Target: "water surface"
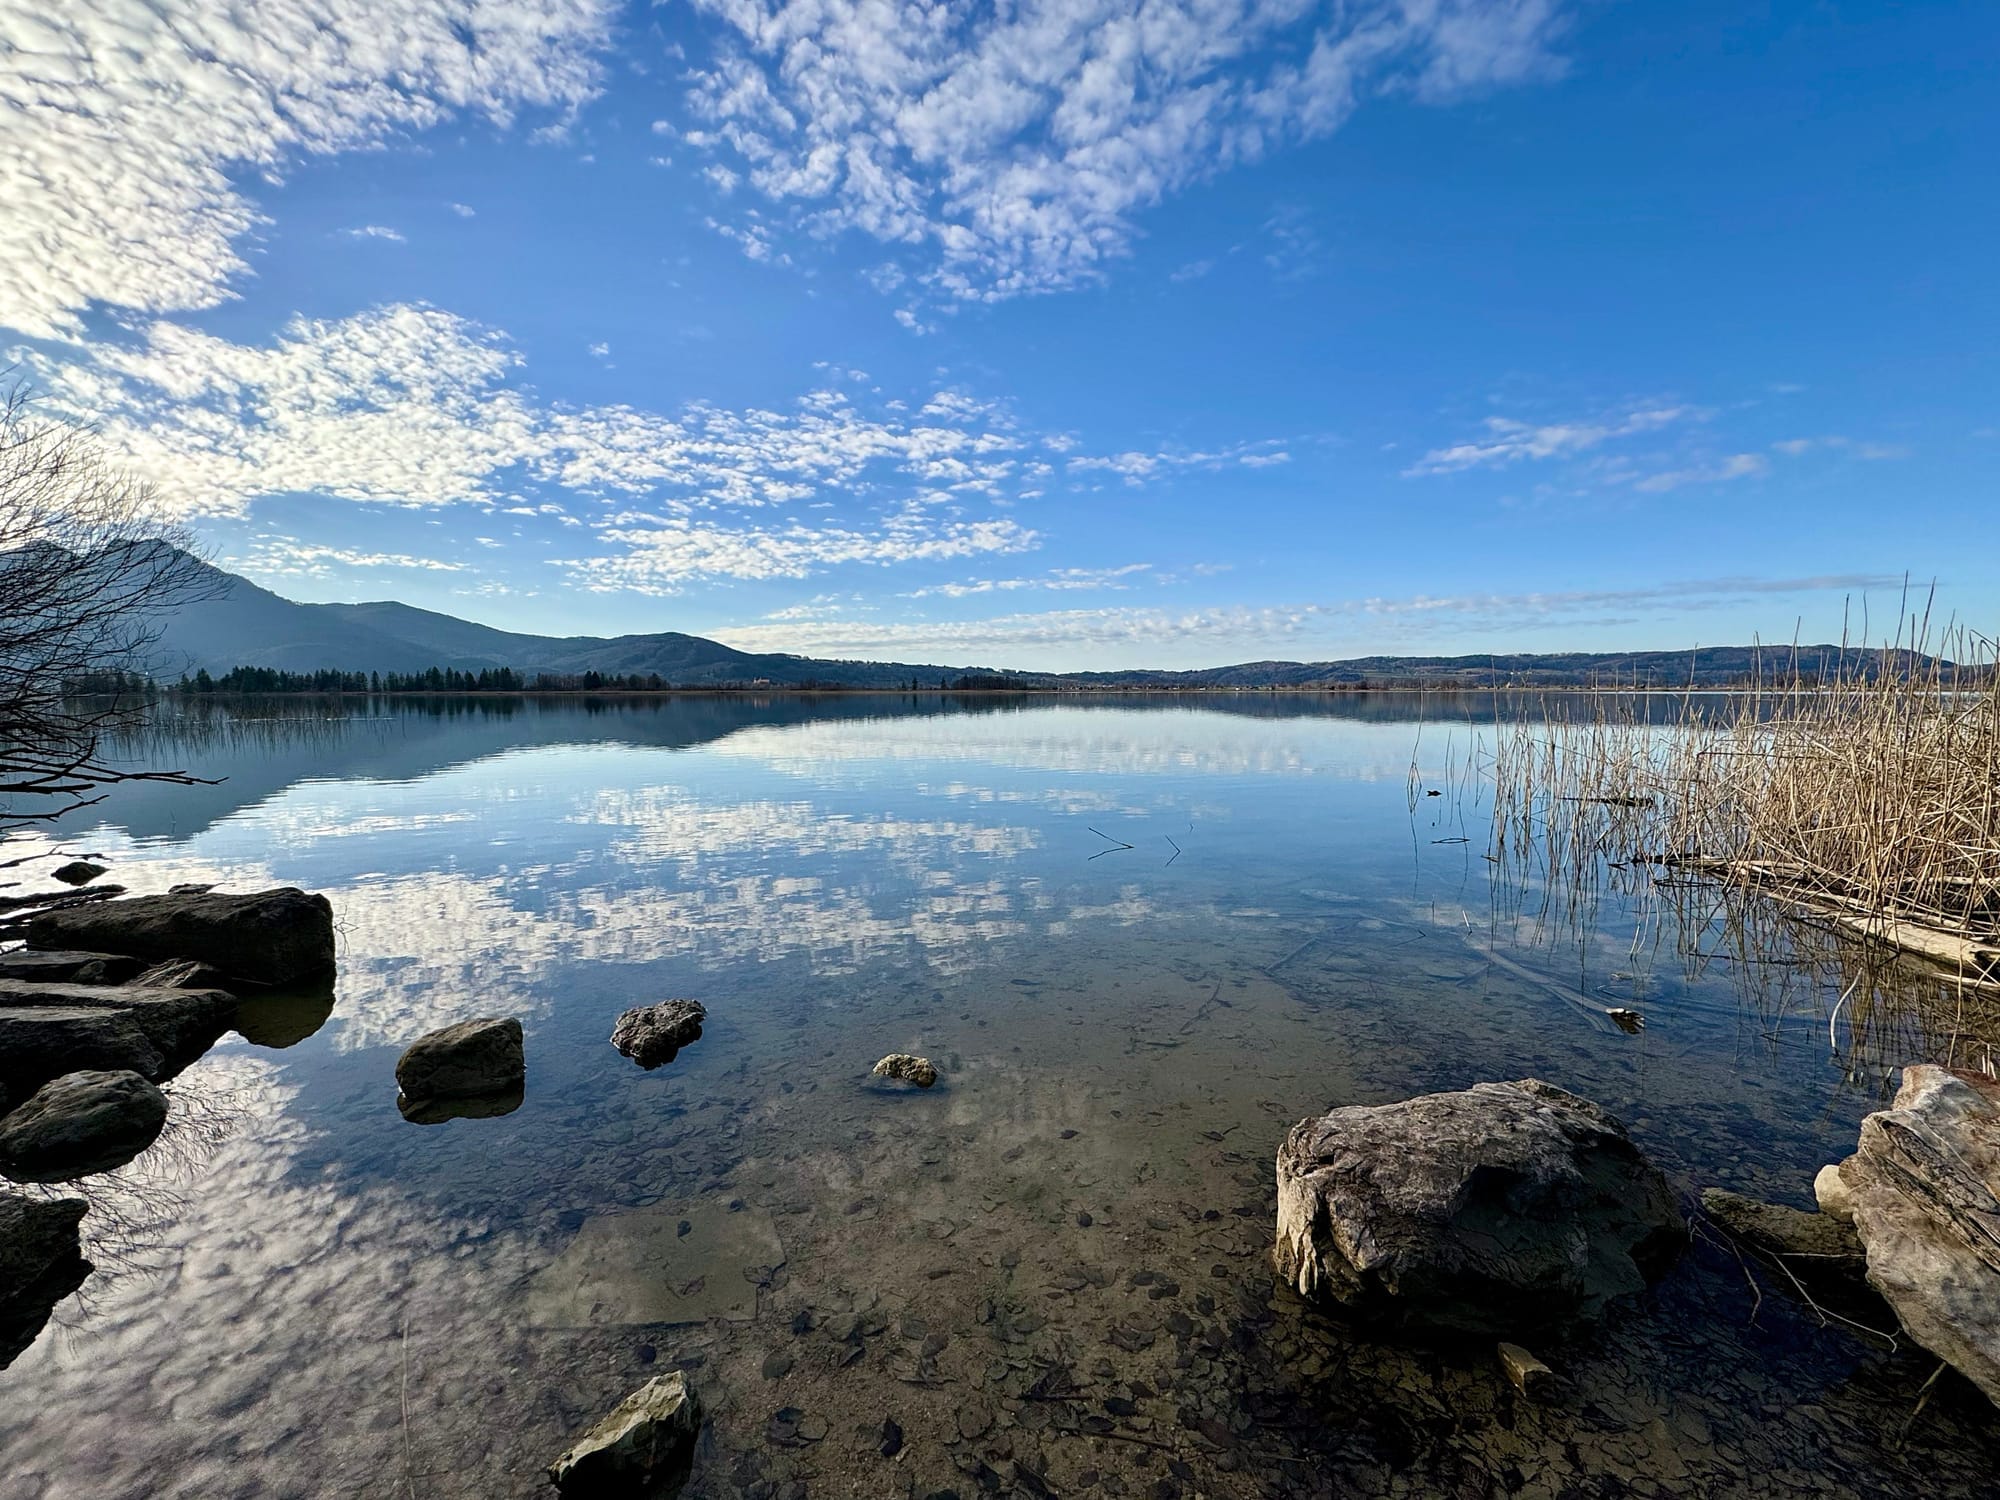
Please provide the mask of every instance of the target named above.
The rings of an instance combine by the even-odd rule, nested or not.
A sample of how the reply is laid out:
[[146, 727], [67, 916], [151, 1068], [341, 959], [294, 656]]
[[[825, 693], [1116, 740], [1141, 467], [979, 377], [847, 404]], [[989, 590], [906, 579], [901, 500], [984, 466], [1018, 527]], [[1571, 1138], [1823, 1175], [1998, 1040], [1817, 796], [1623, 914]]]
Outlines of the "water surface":
[[[1538, 1076], [1603, 1102], [1687, 1191], [1710, 1183], [1809, 1206], [1812, 1172], [1843, 1155], [1901, 1059], [1830, 1053], [1817, 987], [1753, 1005], [1730, 962], [1685, 965], [1657, 920], [1609, 898], [1581, 925], [1537, 920], [1537, 893], [1496, 885], [1480, 805], [1452, 780], [1490, 702], [1250, 697], [1204, 700], [683, 699], [286, 705], [150, 738], [129, 753], [224, 779], [215, 787], [128, 787], [60, 842], [105, 855], [127, 887], [300, 885], [331, 896], [342, 948], [334, 1005], [278, 1011], [179, 1078], [169, 1139], [129, 1169], [84, 1183], [96, 1275], [0, 1381], [0, 1493], [11, 1497], [533, 1496], [565, 1442], [653, 1372], [688, 1368], [711, 1414], [693, 1495], [1815, 1495], [1979, 1494], [2000, 1458], [1990, 1407], [1949, 1380], [1901, 1435], [1931, 1361], [1830, 1325], [1707, 1240], [1653, 1293], [1580, 1347], [1544, 1351], [1561, 1383], [1541, 1404], [1516, 1397], [1485, 1348], [1413, 1351], [1356, 1338], [1272, 1283], [1273, 1150], [1303, 1115], [1484, 1080]], [[396, 1110], [395, 1056], [428, 1029], [482, 1014], [523, 1020], [529, 1085], [514, 1113], [421, 1127]], [[708, 1006], [708, 1033], [664, 1070], [642, 1072], [605, 1040], [620, 1010], [679, 995]], [[945, 1082], [922, 1095], [869, 1088], [869, 1065], [892, 1050], [929, 1055]], [[1644, 1031], [1620, 1032], [1604, 1007], [1642, 1010]]]

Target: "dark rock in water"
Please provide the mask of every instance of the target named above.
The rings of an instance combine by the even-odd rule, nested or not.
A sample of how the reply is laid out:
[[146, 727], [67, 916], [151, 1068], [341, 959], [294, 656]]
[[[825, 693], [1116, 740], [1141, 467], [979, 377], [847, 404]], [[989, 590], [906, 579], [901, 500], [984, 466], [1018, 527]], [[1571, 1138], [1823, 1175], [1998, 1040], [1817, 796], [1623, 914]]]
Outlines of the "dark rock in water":
[[0, 1171], [17, 1181], [43, 1183], [65, 1181], [116, 1169], [135, 1158], [157, 1139], [169, 1113], [166, 1097], [154, 1083], [132, 1071], [78, 1071], [49, 1082], [0, 1120]]
[[213, 965], [195, 959], [179, 958], [156, 964], [140, 973], [132, 982], [141, 986], [166, 989], [230, 989], [229, 977]]
[[65, 983], [99, 985], [117, 985], [133, 981], [145, 968], [143, 961], [126, 955], [60, 950], [42, 951], [23, 949], [0, 954], [0, 978], [35, 983]]
[[1816, 1183], [1819, 1199], [1848, 1209], [1866, 1254], [1866, 1279], [1892, 1307], [1911, 1338], [1964, 1374], [1991, 1400], [2000, 1405], [2000, 1081], [1931, 1065], [1906, 1066], [1891, 1108], [1865, 1117], [1856, 1153], [1839, 1164], [1834, 1182]]
[[78, 1227], [88, 1206], [78, 1199], [40, 1200], [0, 1193], [0, 1370], [5, 1368], [38, 1337], [56, 1303], [76, 1291], [93, 1268], [81, 1255]]
[[655, 1378], [630, 1395], [549, 1466], [549, 1477], [562, 1495], [597, 1500], [663, 1500], [680, 1492], [690, 1473], [703, 1418], [701, 1403], [681, 1371]]
[[331, 1016], [335, 1003], [335, 996], [330, 983], [317, 990], [252, 995], [239, 1001], [232, 1022], [233, 1029], [253, 1045], [276, 1050], [290, 1047], [315, 1034]]
[[233, 996], [214, 990], [165, 990], [132, 986], [109, 987], [0, 980], [0, 1088], [17, 1098], [55, 1077], [85, 1069], [128, 1070], [159, 1083], [170, 1077], [211, 1046], [228, 1026], [237, 1002]]
[[1597, 1317], [1612, 1298], [1640, 1291], [1685, 1242], [1686, 1229], [1669, 1187], [1612, 1116], [1594, 1104], [1535, 1079], [1423, 1096], [1388, 1106], [1342, 1108], [1295, 1126], [1278, 1151], [1276, 1269], [1303, 1294], [1335, 1302], [1363, 1322], [1421, 1332], [1505, 1337], [1560, 1336]]
[[396, 1078], [403, 1097], [414, 1104], [518, 1092], [525, 1086], [523, 1029], [518, 1019], [481, 1018], [458, 1023], [425, 1035], [403, 1052], [396, 1066]]
[[51, 878], [70, 886], [82, 886], [106, 873], [107, 866], [83, 860], [73, 860], [52, 871]]
[[184, 893], [140, 897], [43, 913], [31, 919], [26, 937], [29, 948], [85, 948], [127, 954], [155, 963], [181, 958], [200, 960], [240, 980], [279, 986], [331, 973], [335, 963], [331, 907], [326, 898], [290, 887], [249, 894]]
[[480, 1119], [500, 1117], [514, 1112], [525, 1100], [524, 1086], [516, 1085], [496, 1092], [478, 1095], [413, 1100], [399, 1093], [397, 1104], [403, 1118], [410, 1123], [421, 1125], [439, 1125], [454, 1119]]
[[937, 1083], [939, 1076], [938, 1071], [928, 1059], [916, 1055], [899, 1053], [885, 1056], [871, 1070], [872, 1076], [910, 1083], [919, 1088], [929, 1089]]
[[1858, 1272], [1865, 1251], [1852, 1224], [1831, 1215], [1765, 1203], [1723, 1189], [1709, 1188], [1701, 1192], [1701, 1205], [1709, 1220], [1755, 1248], [1771, 1254], [1809, 1257], [1830, 1262], [1851, 1261]]
[[675, 999], [628, 1010], [619, 1017], [609, 1038], [620, 1053], [651, 1069], [671, 1062], [681, 1048], [699, 1039], [706, 1017], [705, 1008], [698, 1001]]

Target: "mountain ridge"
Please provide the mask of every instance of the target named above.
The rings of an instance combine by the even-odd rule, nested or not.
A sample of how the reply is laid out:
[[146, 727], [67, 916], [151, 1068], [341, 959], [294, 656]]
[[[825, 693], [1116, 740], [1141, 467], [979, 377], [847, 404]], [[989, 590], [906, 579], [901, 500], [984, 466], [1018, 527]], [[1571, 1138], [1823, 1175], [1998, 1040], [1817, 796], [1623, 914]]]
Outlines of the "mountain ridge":
[[317, 671], [419, 673], [434, 667], [473, 673], [501, 668], [554, 678], [656, 676], [676, 687], [765, 686], [894, 689], [976, 680], [977, 685], [1036, 688], [1192, 690], [1385, 686], [1714, 686], [1780, 670], [1812, 676], [1869, 653], [1827, 645], [1776, 648], [1727, 646], [1695, 650], [1374, 656], [1305, 662], [1269, 659], [1204, 668], [1066, 672], [1008, 671], [988, 666], [866, 661], [744, 651], [713, 639], [672, 631], [612, 636], [542, 636], [505, 630], [392, 600], [319, 604], [296, 602], [206, 562], [204, 596], [162, 618], [149, 667], [163, 680], [204, 671], [217, 677], [240, 665], [301, 674]]

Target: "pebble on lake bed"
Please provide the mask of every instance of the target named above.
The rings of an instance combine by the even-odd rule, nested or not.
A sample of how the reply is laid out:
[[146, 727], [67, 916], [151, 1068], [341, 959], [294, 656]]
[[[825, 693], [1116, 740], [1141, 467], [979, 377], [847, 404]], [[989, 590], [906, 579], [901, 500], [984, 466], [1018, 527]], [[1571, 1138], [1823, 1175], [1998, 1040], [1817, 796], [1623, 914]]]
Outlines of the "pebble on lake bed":
[[609, 1500], [625, 1496], [667, 1497], [679, 1493], [690, 1472], [703, 1418], [701, 1403], [681, 1371], [653, 1379], [631, 1395], [549, 1466], [549, 1478], [563, 1495]]
[[929, 1089], [937, 1083], [939, 1077], [938, 1070], [927, 1058], [910, 1054], [897, 1053], [886, 1056], [876, 1063], [871, 1071], [872, 1076], [908, 1082], [920, 1088]]

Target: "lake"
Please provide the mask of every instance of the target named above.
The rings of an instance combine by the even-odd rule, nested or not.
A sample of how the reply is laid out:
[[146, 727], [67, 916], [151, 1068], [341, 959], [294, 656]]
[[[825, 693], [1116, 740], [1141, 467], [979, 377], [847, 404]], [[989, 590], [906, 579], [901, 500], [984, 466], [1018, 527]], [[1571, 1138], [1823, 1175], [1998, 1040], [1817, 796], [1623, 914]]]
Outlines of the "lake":
[[[1544, 1401], [1517, 1396], [1486, 1347], [1415, 1349], [1359, 1338], [1273, 1283], [1273, 1151], [1303, 1116], [1487, 1080], [1541, 1077], [1606, 1105], [1684, 1192], [1712, 1184], [1800, 1206], [1911, 1057], [1828, 1037], [1833, 995], [1618, 889], [1574, 910], [1489, 861], [1487, 810], [1462, 773], [1489, 699], [1247, 695], [1210, 699], [677, 698], [246, 704], [159, 727], [124, 753], [220, 780], [214, 786], [129, 785], [64, 828], [61, 848], [99, 854], [135, 893], [191, 881], [322, 890], [334, 902], [341, 961], [333, 1002], [274, 1004], [253, 1039], [233, 1034], [175, 1082], [169, 1135], [134, 1165], [82, 1184], [92, 1278], [0, 1380], [0, 1495], [42, 1497], [535, 1496], [568, 1441], [653, 1373], [687, 1369], [710, 1417], [690, 1495], [778, 1500], [811, 1496], [1988, 1495], [2000, 1453], [1992, 1409], [1954, 1378], [1908, 1422], [1934, 1360], [1830, 1322], [1706, 1235], [1656, 1289], [1576, 1347], [1542, 1350], [1559, 1382]], [[476, 1015], [523, 1021], [529, 1083], [512, 1114], [420, 1126], [398, 1113], [394, 1061], [423, 1032]], [[642, 1071], [606, 1041], [621, 1010], [676, 996], [707, 1006], [707, 1033], [664, 1069]], [[898, 1050], [933, 1058], [944, 1080], [922, 1094], [869, 1085], [870, 1065]], [[1644, 1013], [1628, 1035], [1604, 1009]]]

